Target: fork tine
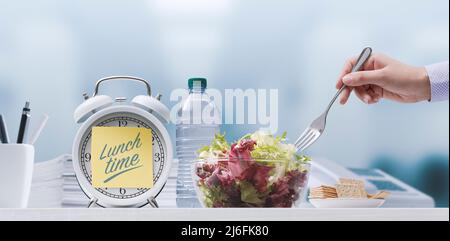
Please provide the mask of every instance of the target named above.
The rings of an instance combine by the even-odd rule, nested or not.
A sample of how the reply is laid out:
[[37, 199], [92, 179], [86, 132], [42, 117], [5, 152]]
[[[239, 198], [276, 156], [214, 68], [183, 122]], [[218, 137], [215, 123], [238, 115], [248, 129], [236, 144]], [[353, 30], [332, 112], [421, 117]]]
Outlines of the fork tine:
[[307, 145], [303, 146], [303, 150], [306, 150], [307, 149], [319, 139], [321, 135], [321, 133], [316, 133], [316, 135], [314, 137]]
[[320, 136], [320, 134], [316, 133], [314, 133], [311, 138], [308, 139], [308, 141], [304, 142], [298, 149], [300, 152], [306, 149], [307, 148], [317, 140]]
[[295, 146], [297, 146], [302, 142], [303, 142], [306, 137], [311, 133], [311, 129], [309, 128], [307, 128], [297, 140], [295, 143]]
[[305, 132], [299, 139], [296, 143], [295, 146], [296, 146], [298, 150], [299, 149], [298, 147], [302, 146], [314, 133], [312, 129], [308, 128]]
[[315, 143], [315, 141], [319, 138], [317, 137], [315, 138], [305, 145], [302, 149], [302, 151], [307, 149], [308, 148], [313, 144]]
[[300, 136], [299, 139], [298, 137], [294, 144], [296, 146], [303, 140], [308, 133], [309, 132], [309, 128], [306, 128]]
[[305, 129], [304, 131], [296, 141], [294, 145], [297, 146], [298, 146], [298, 145], [306, 136], [307, 135], [311, 132], [311, 129], [309, 128]]
[[309, 146], [309, 142], [307, 143], [306, 143], [300, 147], [299, 147], [297, 152], [300, 153], [301, 153], [305, 150], [307, 150], [305, 149]]
[[308, 138], [307, 138], [298, 146], [298, 150], [301, 151], [303, 151], [305, 146], [308, 145], [309, 142], [313, 139], [314, 139], [314, 134], [310, 135], [309, 134]]

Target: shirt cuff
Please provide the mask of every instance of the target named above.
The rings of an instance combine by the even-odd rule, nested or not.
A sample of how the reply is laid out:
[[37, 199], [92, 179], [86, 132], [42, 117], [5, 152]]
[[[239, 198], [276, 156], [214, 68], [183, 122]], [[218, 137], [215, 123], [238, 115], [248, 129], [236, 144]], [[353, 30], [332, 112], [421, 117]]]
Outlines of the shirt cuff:
[[430, 80], [431, 88], [431, 102], [444, 101], [449, 99], [449, 61], [445, 62], [429, 65], [425, 67], [427, 71], [428, 76]]

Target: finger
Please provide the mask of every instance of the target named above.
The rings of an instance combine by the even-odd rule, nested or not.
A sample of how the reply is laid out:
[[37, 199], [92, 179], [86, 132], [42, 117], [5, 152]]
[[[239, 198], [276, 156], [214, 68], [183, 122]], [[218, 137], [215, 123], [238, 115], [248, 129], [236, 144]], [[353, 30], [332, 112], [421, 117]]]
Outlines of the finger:
[[372, 54], [369, 58], [364, 64], [362, 69], [358, 71], [376, 70], [375, 69], [375, 63], [378, 58], [379, 58], [379, 54]]
[[[338, 78], [338, 80], [336, 84], [336, 89], [340, 89], [344, 83], [342, 80], [343, 77], [351, 73], [357, 61], [358, 58], [359, 57], [355, 56], [346, 61], [346, 62]], [[377, 59], [381, 55], [377, 54], [372, 54], [369, 58], [364, 64], [362, 68], [359, 71], [375, 70], [375, 63]]]
[[341, 92], [340, 104], [345, 105], [347, 103], [353, 89], [354, 88], [348, 87], [344, 89], [342, 93]]
[[349, 86], [360, 86], [373, 84], [378, 86], [383, 87], [384, 83], [384, 71], [382, 70], [374, 70], [370, 71], [364, 71], [356, 72], [345, 75], [342, 79], [343, 83]]
[[336, 84], [336, 89], [340, 89], [344, 84], [343, 85], [342, 79], [339, 79]]
[[370, 95], [368, 94], [367, 93], [363, 86], [359, 86], [355, 88], [355, 93], [358, 98], [363, 102], [367, 104], [368, 104], [370, 99], [371, 99]]
[[382, 88], [378, 86], [372, 85], [372, 88], [370, 88], [374, 91], [378, 98], [378, 101], [384, 98], [383, 93], [384, 95], [384, 91], [383, 88]]
[[376, 94], [370, 86], [368, 90], [366, 90], [367, 93], [370, 97], [369, 101], [366, 103], [370, 104], [373, 104], [378, 103], [381, 98], [377, 93]]
[[367, 91], [364, 86], [360, 86], [355, 88], [355, 93], [360, 100], [365, 103], [368, 104], [374, 101], [374, 99], [372, 97]]
[[379, 99], [372, 99], [370, 100], [369, 100], [368, 104], [370, 105], [375, 104], [379, 102]]
[[336, 84], [336, 88], [339, 89], [341, 88], [343, 84], [342, 79], [344, 76], [351, 72], [353, 67], [356, 63], [357, 57], [353, 57], [349, 59], [348, 59], [345, 64], [339, 76]]
[[377, 54], [372, 54], [364, 63], [360, 69], [356, 69], [353, 71], [353, 67], [355, 66], [358, 59], [356, 57], [353, 59], [352, 68], [349, 73], [352, 72], [375, 70], [375, 63], [378, 57], [380, 56]]
[[367, 92], [375, 102], [378, 102], [381, 97], [374, 89], [374, 87], [375, 87], [377, 86], [369, 85], [367, 89], [366, 90]]

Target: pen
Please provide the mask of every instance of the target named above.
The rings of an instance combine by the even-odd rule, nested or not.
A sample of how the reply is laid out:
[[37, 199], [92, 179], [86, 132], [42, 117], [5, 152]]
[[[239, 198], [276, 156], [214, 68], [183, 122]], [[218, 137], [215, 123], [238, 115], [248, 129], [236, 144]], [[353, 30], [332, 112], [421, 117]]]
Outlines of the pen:
[[44, 129], [47, 122], [49, 118], [49, 116], [45, 114], [40, 121], [36, 129], [30, 137], [28, 145], [29, 144], [34, 145], [37, 140], [39, 137], [43, 129]]
[[26, 134], [30, 117], [30, 103], [28, 102], [26, 102], [22, 113], [21, 120], [19, 128], [19, 131], [17, 139], [17, 143], [20, 144], [24, 143], [24, 139], [26, 138]]
[[6, 123], [2, 115], [0, 115], [0, 139], [1, 143], [6, 144], [10, 143], [9, 142], [9, 137], [7, 129]]

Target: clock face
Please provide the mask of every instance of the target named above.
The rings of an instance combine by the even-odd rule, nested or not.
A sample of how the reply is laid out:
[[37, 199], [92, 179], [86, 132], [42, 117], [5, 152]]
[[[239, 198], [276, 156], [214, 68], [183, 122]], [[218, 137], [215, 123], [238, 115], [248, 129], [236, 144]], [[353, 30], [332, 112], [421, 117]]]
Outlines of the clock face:
[[[137, 114], [126, 112], [120, 112], [106, 115], [98, 119], [86, 130], [81, 139], [79, 150], [79, 164], [82, 174], [92, 186], [91, 157], [92, 128], [96, 126], [101, 127], [131, 127], [146, 128], [152, 130], [153, 158], [153, 182], [156, 183], [163, 173], [163, 170], [167, 161], [167, 149], [161, 136], [153, 124], [147, 119]], [[95, 190], [101, 194], [110, 198], [123, 200], [135, 198], [144, 194], [151, 189], [139, 188], [96, 188]]]

